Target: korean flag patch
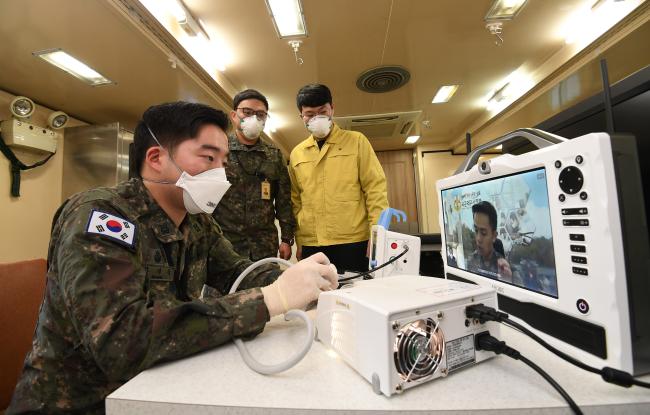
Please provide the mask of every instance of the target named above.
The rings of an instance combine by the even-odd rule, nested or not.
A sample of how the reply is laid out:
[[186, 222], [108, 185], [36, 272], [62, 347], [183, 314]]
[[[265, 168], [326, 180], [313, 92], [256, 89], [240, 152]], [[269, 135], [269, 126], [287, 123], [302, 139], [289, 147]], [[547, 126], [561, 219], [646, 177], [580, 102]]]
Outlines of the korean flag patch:
[[133, 247], [134, 240], [135, 236], [136, 226], [132, 223], [120, 217], [96, 210], [93, 210], [89, 219], [86, 231], [86, 233], [93, 233], [108, 237], [116, 241], [129, 247]]

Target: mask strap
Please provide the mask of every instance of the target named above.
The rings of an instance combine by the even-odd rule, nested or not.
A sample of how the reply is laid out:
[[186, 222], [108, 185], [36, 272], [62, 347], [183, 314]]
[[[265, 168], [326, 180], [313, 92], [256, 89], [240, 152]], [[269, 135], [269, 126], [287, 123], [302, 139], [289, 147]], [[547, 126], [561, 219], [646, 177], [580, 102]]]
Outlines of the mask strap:
[[[179, 171], [182, 175], [183, 172], [176, 163], [175, 163], [171, 154], [171, 152], [163, 147], [153, 132], [147, 124], [143, 122], [145, 126], [151, 135], [154, 140], [158, 145], [160, 147], [168, 152], [172, 163]], [[144, 181], [161, 184], [171, 184], [175, 186], [176, 182], [172, 182], [165, 180], [159, 180], [144, 178], [143, 176], [142, 180]]]
[[[178, 165], [177, 165], [173, 159], [171, 152], [161, 145], [161, 144], [151, 129], [147, 124], [143, 122], [145, 126], [151, 135], [154, 140], [158, 145], [160, 147], [164, 149], [169, 153], [170, 159], [172, 163], [178, 170], [182, 175], [183, 171]], [[146, 180], [149, 181], [155, 182], [157, 181], [150, 180]], [[159, 183], [163, 183], [161, 182], [156, 182]]]

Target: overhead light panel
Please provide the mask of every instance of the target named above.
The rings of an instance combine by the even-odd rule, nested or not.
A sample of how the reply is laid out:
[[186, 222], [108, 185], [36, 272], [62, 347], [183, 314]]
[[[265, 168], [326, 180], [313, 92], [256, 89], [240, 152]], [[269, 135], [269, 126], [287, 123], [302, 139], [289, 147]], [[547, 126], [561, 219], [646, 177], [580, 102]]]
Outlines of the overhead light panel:
[[405, 144], [413, 144], [417, 142], [419, 140], [420, 136], [418, 135], [413, 135], [415, 136], [410, 136], [405, 140]]
[[485, 21], [500, 20], [510, 20], [516, 17], [521, 10], [525, 4], [527, 0], [494, 0], [492, 5], [485, 17]]
[[108, 84], [112, 84], [114, 81], [109, 80], [87, 65], [61, 49], [52, 49], [48, 50], [33, 52], [33, 55], [39, 57], [49, 63], [67, 72], [73, 76], [87, 83], [92, 86], [96, 86]]
[[439, 88], [432, 101], [432, 103], [445, 103], [449, 101], [456, 92], [461, 85], [446, 85]]
[[303, 37], [307, 36], [306, 26], [302, 6], [300, 0], [265, 0], [272, 18], [276, 30], [280, 38], [297, 37]]
[[192, 15], [181, 0], [171, 0], [169, 10], [176, 20], [181, 28], [191, 37], [202, 36], [209, 40], [210, 38], [200, 22]]

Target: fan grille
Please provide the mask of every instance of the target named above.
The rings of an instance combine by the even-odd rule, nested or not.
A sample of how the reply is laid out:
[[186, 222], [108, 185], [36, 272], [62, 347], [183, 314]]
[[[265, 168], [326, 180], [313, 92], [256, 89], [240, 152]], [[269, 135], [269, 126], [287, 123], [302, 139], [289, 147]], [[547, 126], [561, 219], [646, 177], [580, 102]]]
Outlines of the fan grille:
[[362, 73], [357, 79], [356, 84], [360, 90], [371, 93], [382, 93], [391, 91], [399, 88], [407, 83], [410, 78], [410, 73], [404, 68], [400, 66], [379, 66], [381, 67], [372, 68]]
[[439, 366], [442, 360], [444, 352], [444, 337], [442, 332], [436, 325], [433, 319], [422, 320], [414, 321], [402, 327], [396, 337], [394, 347], [394, 360], [397, 371], [402, 379], [407, 382], [415, 381], [433, 375]]

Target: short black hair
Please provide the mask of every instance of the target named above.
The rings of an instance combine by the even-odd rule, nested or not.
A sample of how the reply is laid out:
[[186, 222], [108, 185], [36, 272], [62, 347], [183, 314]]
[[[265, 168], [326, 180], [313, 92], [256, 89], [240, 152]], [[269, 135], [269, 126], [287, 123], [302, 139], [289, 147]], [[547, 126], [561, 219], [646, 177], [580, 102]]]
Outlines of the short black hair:
[[159, 145], [152, 136], [147, 127], [151, 129], [162, 146], [172, 152], [181, 142], [198, 137], [200, 128], [207, 124], [215, 125], [225, 132], [229, 125], [228, 117], [224, 112], [204, 104], [179, 101], [149, 107], [144, 113], [135, 130], [134, 137], [132, 166], [136, 177], [140, 175], [147, 149]]
[[496, 231], [497, 223], [497, 214], [496, 210], [492, 204], [487, 201], [482, 201], [477, 203], [472, 206], [472, 211], [473, 215], [477, 213], [482, 213], [487, 215], [489, 219], [490, 224], [493, 231]]
[[247, 89], [240, 92], [233, 98], [233, 109], [236, 110], [241, 102], [248, 99], [255, 99], [261, 101], [265, 106], [268, 112], [269, 107], [267, 98], [262, 94], [258, 91], [253, 89]]
[[318, 107], [328, 103], [332, 104], [332, 96], [328, 87], [322, 84], [309, 84], [302, 87], [299, 91], [297, 95], [296, 101], [299, 111], [302, 111], [302, 107]]

